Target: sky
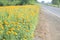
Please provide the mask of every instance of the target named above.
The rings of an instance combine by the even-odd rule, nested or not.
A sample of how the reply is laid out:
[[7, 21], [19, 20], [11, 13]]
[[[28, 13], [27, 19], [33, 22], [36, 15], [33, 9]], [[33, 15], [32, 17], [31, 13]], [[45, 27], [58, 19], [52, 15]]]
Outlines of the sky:
[[51, 0], [37, 0], [38, 2], [45, 1], [45, 3], [53, 1]]

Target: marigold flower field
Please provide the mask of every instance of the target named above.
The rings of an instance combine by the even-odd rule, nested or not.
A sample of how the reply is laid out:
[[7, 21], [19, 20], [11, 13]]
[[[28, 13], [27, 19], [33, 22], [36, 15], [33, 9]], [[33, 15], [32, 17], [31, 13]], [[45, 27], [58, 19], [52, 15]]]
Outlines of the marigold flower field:
[[32, 40], [34, 37], [34, 31], [36, 27], [38, 19], [39, 9], [39, 7], [35, 5], [27, 5], [23, 6], [6, 6], [0, 7], [0, 40]]

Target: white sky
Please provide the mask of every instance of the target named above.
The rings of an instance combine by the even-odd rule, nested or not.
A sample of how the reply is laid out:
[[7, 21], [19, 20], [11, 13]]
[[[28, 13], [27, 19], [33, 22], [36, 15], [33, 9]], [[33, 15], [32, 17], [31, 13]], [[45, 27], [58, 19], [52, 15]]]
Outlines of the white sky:
[[43, 1], [47, 2], [51, 2], [53, 0], [36, 0], [39, 2]]

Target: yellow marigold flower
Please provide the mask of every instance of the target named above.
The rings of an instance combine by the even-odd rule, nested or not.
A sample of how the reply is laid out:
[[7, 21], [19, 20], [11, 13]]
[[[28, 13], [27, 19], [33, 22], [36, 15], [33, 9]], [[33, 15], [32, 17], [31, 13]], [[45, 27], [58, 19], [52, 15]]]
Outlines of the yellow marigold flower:
[[22, 16], [18, 15], [17, 18], [20, 18]]
[[16, 30], [15, 29], [15, 28], [11, 28], [10, 31]]
[[0, 34], [2, 34], [2, 31], [0, 31]]
[[17, 30], [20, 30], [20, 27], [18, 27]]
[[11, 22], [11, 24], [15, 24], [15, 22]]
[[34, 13], [30, 14], [33, 16], [36, 14]]
[[0, 28], [3, 30], [4, 28], [1, 24]]
[[19, 28], [21, 28], [20, 24], [18, 27]]
[[0, 21], [1, 24], [4, 24], [2, 23], [4, 22]]
[[14, 35], [17, 35], [16, 31], [15, 33], [14, 31]]
[[1, 27], [4, 25], [0, 24]]
[[17, 25], [18, 23], [19, 22], [14, 23]]
[[4, 29], [4, 27], [1, 28]]
[[10, 27], [10, 25], [5, 25], [8, 27]]
[[29, 30], [26, 30], [26, 32], [29, 32]]
[[11, 31], [7, 31], [6, 33], [7, 35], [11, 34]]
[[3, 22], [8, 25], [9, 23], [6, 21]]
[[27, 20], [29, 17], [30, 16], [26, 16]]

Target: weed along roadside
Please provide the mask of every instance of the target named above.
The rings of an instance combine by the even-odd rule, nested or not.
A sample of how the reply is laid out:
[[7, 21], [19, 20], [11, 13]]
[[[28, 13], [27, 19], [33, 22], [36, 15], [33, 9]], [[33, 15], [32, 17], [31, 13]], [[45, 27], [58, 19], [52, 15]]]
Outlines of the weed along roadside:
[[39, 10], [39, 6], [35, 5], [24, 5], [22, 6], [0, 6], [0, 40], [33, 40], [34, 36], [34, 30], [35, 30], [38, 19]]

